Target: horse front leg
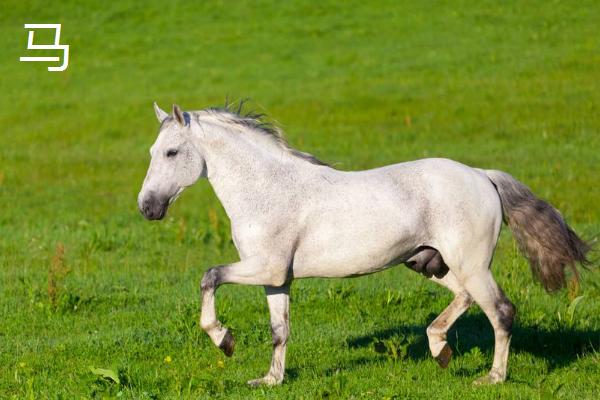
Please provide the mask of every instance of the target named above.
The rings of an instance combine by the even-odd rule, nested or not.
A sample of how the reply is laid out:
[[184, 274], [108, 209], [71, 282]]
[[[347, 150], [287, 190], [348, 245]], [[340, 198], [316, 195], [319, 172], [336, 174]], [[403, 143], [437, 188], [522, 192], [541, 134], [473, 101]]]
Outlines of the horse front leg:
[[201, 305], [200, 326], [209, 336], [214, 344], [222, 350], [226, 356], [231, 357], [233, 354], [235, 343], [233, 337], [227, 328], [223, 327], [221, 323], [217, 318], [215, 304], [215, 293], [217, 288], [221, 283], [222, 270], [223, 266], [219, 266], [208, 269], [201, 280]]
[[287, 341], [290, 334], [290, 324], [289, 320], [290, 310], [290, 283], [280, 287], [265, 286], [265, 291], [267, 294], [267, 302], [269, 305], [269, 311], [271, 315], [271, 334], [273, 337], [273, 355], [271, 359], [271, 367], [267, 373], [263, 378], [255, 379], [247, 382], [250, 386], [269, 385], [278, 385], [283, 381], [283, 377], [285, 370], [285, 352], [287, 345]]
[[215, 291], [222, 284], [232, 283], [254, 285], [283, 286], [287, 281], [287, 262], [267, 262], [253, 258], [231, 264], [214, 267], [206, 271], [201, 282], [201, 297], [202, 301], [200, 321], [200, 326], [209, 336], [215, 345], [221, 349], [228, 357], [233, 354], [235, 342], [229, 330], [223, 326], [217, 318], [215, 306]]

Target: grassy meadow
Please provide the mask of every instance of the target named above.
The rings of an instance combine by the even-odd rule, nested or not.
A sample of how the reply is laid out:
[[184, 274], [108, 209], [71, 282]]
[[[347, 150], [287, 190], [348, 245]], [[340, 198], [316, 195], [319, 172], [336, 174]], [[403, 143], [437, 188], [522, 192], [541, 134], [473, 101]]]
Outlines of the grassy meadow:
[[[402, 266], [356, 280], [297, 280], [292, 287], [291, 328], [286, 379], [280, 387], [251, 389], [244, 382], [264, 375], [271, 360], [271, 337], [263, 288], [226, 285], [217, 292], [217, 311], [236, 338], [236, 354], [226, 359], [198, 327], [199, 281], [208, 267], [237, 259], [226, 214], [205, 180], [183, 193], [164, 221], [148, 223], [138, 212], [136, 202], [158, 127], [151, 105], [155, 100], [166, 110], [174, 102], [189, 110], [222, 104], [225, 99], [251, 98], [251, 107], [268, 114], [283, 127], [291, 144], [343, 169], [363, 169], [424, 157], [448, 157], [477, 167], [503, 169], [528, 184], [539, 196], [552, 202], [584, 238], [597, 239], [600, 224], [600, 5], [594, 1], [401, 1], [238, 1], [55, 2], [3, 0], [0, 15], [0, 399], [171, 398], [398, 399], [597, 398], [600, 387], [600, 277], [597, 271], [583, 271], [581, 286], [549, 296], [533, 280], [507, 229], [503, 230], [493, 265], [494, 275], [518, 309], [506, 384], [473, 388], [472, 381], [490, 370], [494, 338], [488, 321], [476, 305], [459, 320], [448, 336], [456, 354], [448, 369], [442, 371], [428, 353], [425, 328], [451, 301], [450, 293]], [[70, 44], [70, 65], [65, 72], [47, 72], [45, 63], [21, 63], [18, 58], [27, 54], [25, 23], [62, 23], [61, 43]]]

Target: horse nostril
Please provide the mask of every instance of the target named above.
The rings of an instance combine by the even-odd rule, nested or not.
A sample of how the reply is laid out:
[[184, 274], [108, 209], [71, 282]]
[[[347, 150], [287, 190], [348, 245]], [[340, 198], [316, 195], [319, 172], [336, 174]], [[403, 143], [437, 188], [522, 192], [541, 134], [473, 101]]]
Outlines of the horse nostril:
[[147, 198], [145, 199], [144, 199], [141, 206], [141, 210], [144, 215], [149, 216], [150, 212], [152, 209], [152, 199]]
[[154, 192], [148, 192], [140, 201], [139, 205], [139, 209], [143, 216], [150, 220], [161, 219], [163, 218], [166, 212], [167, 203], [162, 201]]

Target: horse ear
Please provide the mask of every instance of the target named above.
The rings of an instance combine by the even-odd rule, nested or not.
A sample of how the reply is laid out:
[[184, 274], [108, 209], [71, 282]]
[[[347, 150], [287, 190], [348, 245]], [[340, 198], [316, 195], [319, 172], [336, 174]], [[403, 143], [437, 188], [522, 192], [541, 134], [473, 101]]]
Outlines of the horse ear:
[[156, 116], [159, 122], [162, 123], [168, 116], [168, 114], [159, 107], [155, 101], [154, 104], [154, 108]]
[[175, 119], [180, 125], [181, 126], [185, 126], [185, 119], [183, 114], [184, 114], [180, 107], [178, 105], [174, 104], [173, 103], [173, 107], [172, 114]]

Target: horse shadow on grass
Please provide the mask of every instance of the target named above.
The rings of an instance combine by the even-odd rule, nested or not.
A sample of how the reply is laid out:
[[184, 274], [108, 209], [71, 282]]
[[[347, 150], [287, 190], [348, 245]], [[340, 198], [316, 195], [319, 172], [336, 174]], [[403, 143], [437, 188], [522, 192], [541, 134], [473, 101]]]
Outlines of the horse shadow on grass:
[[[584, 355], [600, 350], [600, 331], [565, 327], [558, 327], [554, 329], [541, 328], [534, 326], [523, 326], [517, 321], [514, 326], [511, 344], [511, 353], [527, 353], [546, 360], [549, 370], [565, 367]], [[378, 353], [386, 353], [387, 351], [382, 344], [391, 339], [410, 337], [414, 339], [402, 349], [401, 357], [416, 361], [432, 360], [425, 331], [429, 323], [436, 317], [432, 314], [425, 325], [404, 325], [382, 329], [366, 335], [350, 337], [346, 340], [347, 346], [351, 349], [371, 347]], [[480, 313], [466, 315], [460, 318], [448, 333], [448, 341], [454, 351], [454, 356], [459, 357], [478, 347], [481, 352], [489, 354], [493, 353], [494, 343], [493, 331], [485, 315]], [[343, 368], [352, 369], [361, 365], [378, 362], [382, 358], [373, 353], [373, 358], [361, 357], [351, 362]]]

